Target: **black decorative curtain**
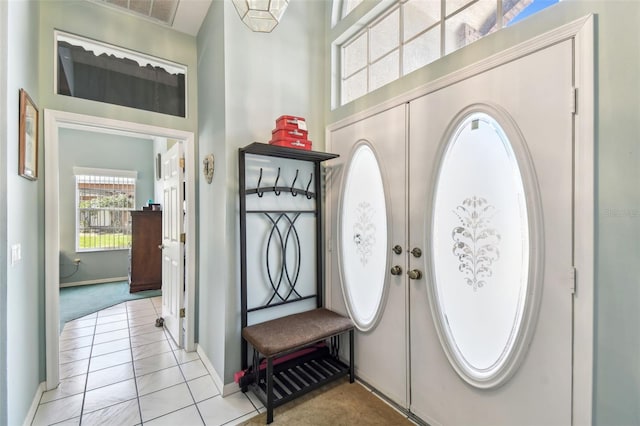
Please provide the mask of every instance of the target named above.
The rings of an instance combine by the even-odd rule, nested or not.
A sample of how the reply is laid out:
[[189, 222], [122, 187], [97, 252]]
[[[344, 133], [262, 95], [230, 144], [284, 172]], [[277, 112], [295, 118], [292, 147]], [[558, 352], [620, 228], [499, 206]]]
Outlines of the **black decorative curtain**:
[[185, 104], [185, 74], [172, 74], [160, 67], [148, 65], [140, 66], [136, 61], [105, 54], [98, 56], [80, 46], [76, 46], [64, 41], [58, 41], [58, 94], [65, 95], [183, 117], [186, 117]]

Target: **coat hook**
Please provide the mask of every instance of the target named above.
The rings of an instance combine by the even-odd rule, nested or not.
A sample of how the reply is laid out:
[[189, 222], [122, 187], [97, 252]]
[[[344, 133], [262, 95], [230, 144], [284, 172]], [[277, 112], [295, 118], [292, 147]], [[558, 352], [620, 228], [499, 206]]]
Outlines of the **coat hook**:
[[309, 191], [308, 193], [311, 184], [313, 180], [313, 173], [311, 173], [309, 182], [306, 188], [305, 192], [305, 196], [309, 199], [313, 198], [310, 194], [309, 196]]
[[280, 176], [280, 172], [281, 170], [279, 166], [276, 179], [274, 185], [273, 190], [276, 196], [279, 196], [281, 192], [277, 190], [277, 186]]
[[263, 172], [263, 170], [264, 169], [260, 168], [259, 176], [256, 192], [259, 198], [263, 197], [264, 193], [260, 191], [260, 186], [262, 178]]
[[299, 169], [296, 169], [296, 173], [293, 181], [291, 187], [291, 193], [293, 197], [297, 196], [297, 194], [294, 190], [294, 187], [298, 177], [299, 173]]

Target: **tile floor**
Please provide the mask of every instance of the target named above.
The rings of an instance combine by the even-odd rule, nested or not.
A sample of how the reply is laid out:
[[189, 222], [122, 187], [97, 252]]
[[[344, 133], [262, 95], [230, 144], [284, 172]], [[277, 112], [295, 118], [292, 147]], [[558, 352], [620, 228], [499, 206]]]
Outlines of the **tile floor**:
[[66, 323], [60, 338], [60, 386], [43, 394], [32, 425], [183, 425], [233, 425], [249, 419], [265, 409], [250, 392], [246, 394], [239, 392], [223, 398], [197, 353], [178, 349], [163, 329], [156, 328], [154, 324], [160, 310], [161, 297], [126, 302], [73, 321]]

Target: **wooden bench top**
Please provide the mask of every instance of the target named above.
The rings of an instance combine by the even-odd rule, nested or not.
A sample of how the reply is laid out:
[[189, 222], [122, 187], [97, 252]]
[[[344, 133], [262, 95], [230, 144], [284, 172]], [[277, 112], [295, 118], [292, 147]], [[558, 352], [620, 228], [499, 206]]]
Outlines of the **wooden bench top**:
[[327, 338], [350, 330], [354, 328], [353, 322], [348, 318], [324, 308], [319, 308], [312, 310], [282, 317], [246, 327], [242, 331], [242, 336], [259, 352], [267, 357], [273, 356], [285, 353]]

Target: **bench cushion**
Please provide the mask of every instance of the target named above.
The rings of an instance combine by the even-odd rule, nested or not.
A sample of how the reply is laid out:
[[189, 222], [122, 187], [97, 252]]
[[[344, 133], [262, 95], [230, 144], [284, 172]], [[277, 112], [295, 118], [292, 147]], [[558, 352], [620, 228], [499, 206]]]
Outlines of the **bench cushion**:
[[267, 357], [282, 354], [350, 330], [355, 327], [350, 319], [324, 308], [316, 309], [275, 319], [246, 327], [242, 331], [242, 336], [259, 352]]

